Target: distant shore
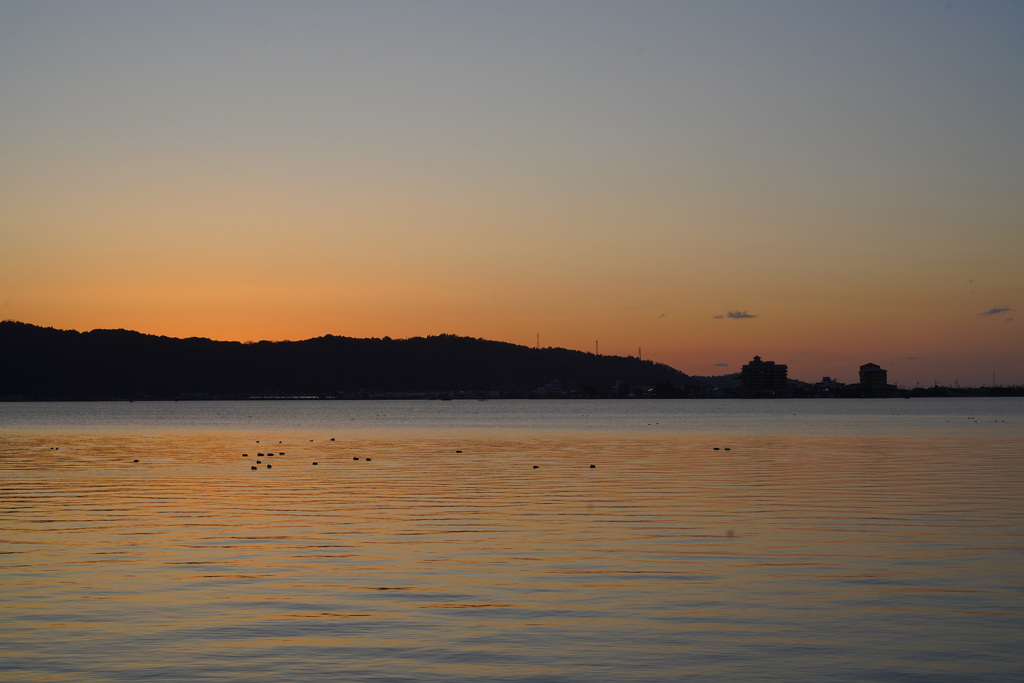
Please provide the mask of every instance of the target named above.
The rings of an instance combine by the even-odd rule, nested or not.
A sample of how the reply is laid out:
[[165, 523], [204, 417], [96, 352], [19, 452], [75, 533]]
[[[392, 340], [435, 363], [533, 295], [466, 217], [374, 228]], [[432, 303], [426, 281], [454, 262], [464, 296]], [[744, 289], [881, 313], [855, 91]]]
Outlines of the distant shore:
[[0, 401], [175, 400], [388, 400], [824, 398], [1024, 396], [1024, 386], [904, 388], [884, 383], [845, 384], [826, 378], [816, 384], [780, 377], [771, 383], [748, 383], [741, 373], [719, 376], [694, 377], [664, 364], [631, 356], [613, 356], [554, 347], [538, 348], [447, 334], [406, 339], [337, 337], [332, 335], [294, 342], [223, 342], [200, 338], [180, 339], [148, 335], [128, 330], [63, 331], [14, 321], [0, 321]]
[[1024, 387], [964, 388], [934, 387], [927, 389], [902, 390], [898, 396], [833, 396], [829, 397], [809, 395], [744, 396], [739, 394], [714, 396], [697, 395], [680, 397], [636, 396], [627, 397], [566, 395], [558, 396], [547, 396], [512, 394], [482, 397], [470, 395], [413, 395], [371, 394], [355, 396], [282, 395], [238, 396], [229, 395], [162, 397], [96, 397], [84, 398], [62, 397], [24, 397], [12, 396], [0, 397], [0, 403], [35, 402], [154, 402], [257, 401], [476, 401], [499, 400], [583, 400], [590, 401], [663, 400], [670, 398], [677, 400], [713, 401], [718, 400], [859, 400], [942, 398], [992, 398], [1024, 396]]

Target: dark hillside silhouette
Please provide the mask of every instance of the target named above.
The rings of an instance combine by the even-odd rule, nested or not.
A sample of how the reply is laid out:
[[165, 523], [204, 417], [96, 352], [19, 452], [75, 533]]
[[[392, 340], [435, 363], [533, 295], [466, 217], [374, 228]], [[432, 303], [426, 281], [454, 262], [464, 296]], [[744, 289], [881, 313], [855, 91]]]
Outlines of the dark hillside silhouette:
[[617, 381], [632, 387], [657, 387], [657, 396], [684, 395], [690, 378], [671, 367], [631, 357], [603, 356], [557, 348], [535, 349], [508, 343], [447, 335], [404, 339], [362, 339], [328, 336], [301, 341], [243, 343], [214, 341], [203, 338], [178, 339], [122, 330], [67, 331], [10, 321], [0, 322], [0, 398], [27, 400], [145, 398], [284, 396], [363, 396], [384, 393], [500, 392], [504, 395], [526, 395], [558, 379], [564, 392], [585, 396], [614, 395]]

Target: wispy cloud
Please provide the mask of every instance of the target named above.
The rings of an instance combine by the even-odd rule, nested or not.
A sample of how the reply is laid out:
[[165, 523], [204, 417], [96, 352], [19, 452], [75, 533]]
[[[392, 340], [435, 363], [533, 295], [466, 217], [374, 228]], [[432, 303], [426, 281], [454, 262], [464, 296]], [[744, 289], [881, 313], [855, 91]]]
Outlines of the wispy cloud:
[[661, 313], [658, 317], [659, 320], [667, 317], [667, 314], [665, 313]]
[[920, 359], [920, 357], [916, 356], [908, 356], [904, 357], [904, 360], [909, 360], [911, 361]]
[[992, 316], [1010, 312], [1015, 312], [1015, 309], [1005, 306], [996, 306], [986, 311], [979, 314], [979, 315], [984, 316]]
[[745, 310], [743, 311], [729, 311], [726, 315], [727, 318], [732, 319], [750, 319], [758, 317], [756, 314], [750, 314]]
[[729, 367], [729, 363], [721, 362], [717, 363], [716, 363], [712, 366], [717, 367]]

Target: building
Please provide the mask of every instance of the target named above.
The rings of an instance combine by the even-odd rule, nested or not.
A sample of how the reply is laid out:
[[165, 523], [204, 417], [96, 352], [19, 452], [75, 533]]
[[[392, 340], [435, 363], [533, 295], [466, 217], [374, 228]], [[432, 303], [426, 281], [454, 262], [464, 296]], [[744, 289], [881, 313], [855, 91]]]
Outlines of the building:
[[814, 395], [822, 397], [837, 397], [842, 395], [845, 385], [830, 377], [824, 376], [821, 381], [813, 386]]
[[859, 367], [860, 388], [867, 395], [879, 395], [888, 393], [887, 375], [887, 371], [876, 364], [872, 363], [867, 363]]
[[755, 356], [752, 361], [742, 367], [741, 376], [741, 387], [744, 394], [754, 396], [775, 395], [783, 393], [787, 390], [787, 379], [788, 367], [784, 364], [777, 364], [773, 361], [763, 361], [759, 356]]

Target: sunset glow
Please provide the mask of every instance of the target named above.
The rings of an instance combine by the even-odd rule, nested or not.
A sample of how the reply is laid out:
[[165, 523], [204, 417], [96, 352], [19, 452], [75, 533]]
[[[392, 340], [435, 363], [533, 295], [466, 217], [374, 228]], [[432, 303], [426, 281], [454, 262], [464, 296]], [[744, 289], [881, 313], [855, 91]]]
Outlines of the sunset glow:
[[157, 4], [5, 2], [0, 17], [0, 318], [66, 329], [122, 328], [160, 335], [228, 340], [303, 339], [322, 335], [407, 337], [447, 333], [519, 343], [642, 356], [699, 376], [735, 372], [755, 354], [789, 364], [790, 378], [855, 382], [859, 364], [878, 362], [899, 385], [1024, 383], [1024, 139], [1023, 4], [989, 2], [917, 3], [443, 3], [181, 2]]

